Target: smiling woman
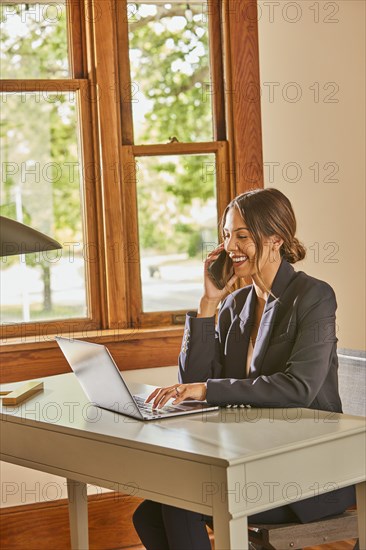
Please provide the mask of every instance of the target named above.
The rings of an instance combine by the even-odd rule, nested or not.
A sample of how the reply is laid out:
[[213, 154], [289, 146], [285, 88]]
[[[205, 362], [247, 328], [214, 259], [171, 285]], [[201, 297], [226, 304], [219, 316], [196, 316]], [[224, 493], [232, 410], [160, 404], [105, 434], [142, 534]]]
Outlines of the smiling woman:
[[[338, 390], [335, 322], [336, 300], [333, 290], [328, 284], [293, 269], [292, 264], [305, 257], [305, 249], [295, 236], [296, 220], [290, 201], [278, 189], [266, 188], [243, 193], [230, 202], [224, 213], [221, 224], [224, 242], [207, 257], [204, 275], [204, 291], [197, 315], [194, 311], [187, 314], [185, 333], [179, 359], [179, 384], [155, 390], [147, 399], [156, 407], [163, 407], [172, 397], [175, 405], [188, 398], [204, 400], [214, 405], [262, 407], [303, 407], [328, 411], [343, 412]], [[205, 524], [212, 524], [211, 518], [146, 500], [135, 512], [134, 523], [138, 533], [146, 548], [209, 550], [210, 546]], [[354, 487], [347, 487], [316, 497], [282, 506], [250, 517], [250, 523], [274, 523], [307, 522], [341, 513], [355, 501]], [[209, 267], [225, 249], [233, 264], [234, 273], [223, 289], [218, 289], [209, 275]], [[241, 277], [251, 284], [232, 292], [233, 285]], [[217, 325], [215, 329], [215, 312], [221, 301]]]
[[295, 263], [302, 260], [305, 256], [306, 252], [304, 247], [295, 236], [296, 228], [296, 219], [290, 202], [279, 190], [267, 188], [265, 192], [259, 193], [255, 191], [246, 193], [236, 198], [227, 206], [222, 219], [222, 231], [226, 250], [233, 261], [235, 272], [239, 278], [256, 277], [268, 289], [265, 279], [272, 280], [278, 268], [275, 261], [278, 256], [285, 259], [290, 263]]

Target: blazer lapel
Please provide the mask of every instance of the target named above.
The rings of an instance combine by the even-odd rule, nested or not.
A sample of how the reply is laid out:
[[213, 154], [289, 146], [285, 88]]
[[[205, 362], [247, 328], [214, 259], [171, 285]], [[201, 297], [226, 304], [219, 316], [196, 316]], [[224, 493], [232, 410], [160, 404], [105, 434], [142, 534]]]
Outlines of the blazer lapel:
[[265, 354], [267, 350], [270, 339], [275, 323], [276, 317], [280, 304], [281, 296], [285, 291], [295, 273], [293, 267], [287, 261], [283, 260], [282, 261], [272, 284], [271, 293], [268, 298], [263, 312], [253, 352], [249, 376], [253, 378], [257, 377], [260, 373], [261, 368]]
[[[224, 352], [227, 359], [224, 377], [242, 379], [246, 377], [246, 361], [250, 336], [253, 325], [255, 307], [257, 299], [254, 287], [253, 285], [245, 301], [243, 308], [239, 313], [235, 315], [227, 333]], [[283, 259], [273, 282], [271, 291], [273, 295], [269, 295], [268, 299], [265, 306], [258, 331], [257, 339], [254, 347], [249, 376], [251, 378], [257, 377], [260, 373], [261, 367], [269, 342], [279, 307], [281, 297], [296, 272], [290, 264]]]
[[229, 328], [226, 340], [224, 353], [227, 357], [227, 363], [225, 376], [232, 378], [243, 379], [246, 375], [246, 360], [250, 336], [254, 315], [256, 300], [256, 294], [253, 286], [248, 295], [242, 310], [234, 318]]
[[251, 378], [259, 375], [265, 354], [267, 350], [271, 335], [275, 322], [275, 320], [279, 305], [278, 299], [273, 301], [270, 305], [266, 303], [262, 316], [253, 352], [249, 375]]

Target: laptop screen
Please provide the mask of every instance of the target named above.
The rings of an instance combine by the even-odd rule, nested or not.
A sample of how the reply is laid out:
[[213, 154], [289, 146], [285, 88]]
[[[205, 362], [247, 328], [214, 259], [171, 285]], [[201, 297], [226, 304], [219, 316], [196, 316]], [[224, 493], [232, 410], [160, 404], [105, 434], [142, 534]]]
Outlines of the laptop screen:
[[120, 373], [118, 368], [106, 347], [102, 345], [78, 340], [71, 340], [64, 338], [56, 337], [56, 340], [89, 400], [100, 407], [104, 408], [141, 419], [142, 417], [131, 394]]

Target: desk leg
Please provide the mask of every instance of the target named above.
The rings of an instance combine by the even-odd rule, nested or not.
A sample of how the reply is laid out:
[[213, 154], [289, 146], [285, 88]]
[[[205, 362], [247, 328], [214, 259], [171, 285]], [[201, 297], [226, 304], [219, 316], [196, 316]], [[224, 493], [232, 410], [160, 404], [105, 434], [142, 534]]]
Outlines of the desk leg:
[[69, 505], [69, 516], [71, 540], [71, 546], [72, 550], [89, 550], [88, 535], [88, 512], [87, 489], [86, 484], [72, 480], [67, 479], [67, 486]]
[[248, 550], [248, 524], [246, 516], [236, 519], [229, 519], [228, 515], [226, 510], [226, 515], [224, 512], [220, 513], [214, 513], [213, 517], [213, 521], [215, 546], [215, 550]]
[[358, 522], [359, 542], [359, 546], [360, 550], [366, 550], [366, 482], [363, 482], [356, 485], [357, 508]]
[[[211, 495], [212, 500], [213, 524], [215, 544], [215, 550], [248, 550], [248, 526], [247, 517], [243, 516], [234, 520], [229, 511], [230, 494], [221, 490], [214, 490]], [[226, 487], [226, 473], [224, 469], [212, 467], [214, 481], [216, 482], [211, 486], [218, 488]]]

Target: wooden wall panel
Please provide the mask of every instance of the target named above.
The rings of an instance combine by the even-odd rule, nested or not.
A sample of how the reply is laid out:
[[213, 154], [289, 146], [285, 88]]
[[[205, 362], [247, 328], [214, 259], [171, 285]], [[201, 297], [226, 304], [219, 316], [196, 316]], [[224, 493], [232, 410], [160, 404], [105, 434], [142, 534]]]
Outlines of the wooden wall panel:
[[[175, 365], [177, 364], [183, 333], [183, 326], [174, 329], [147, 331], [138, 330], [120, 333], [109, 331], [101, 336], [90, 336], [90, 340], [107, 346], [120, 369], [126, 370]], [[8, 383], [70, 372], [70, 368], [55, 341], [51, 340], [25, 345], [21, 350], [15, 346], [2, 346], [0, 358], [0, 383]], [[82, 335], [75, 334], [75, 338], [82, 338]]]
[[[33, 504], [1, 509], [0, 514], [1, 529], [0, 546], [1, 550], [22, 550], [27, 549], [48, 550], [52, 548], [59, 550], [67, 550], [71, 549], [67, 499], [57, 501]], [[132, 496], [127, 496], [115, 493], [108, 493], [100, 495], [88, 496], [89, 532], [90, 550], [105, 550], [121, 548], [140, 547], [140, 541], [134, 529], [132, 522], [132, 514], [142, 500]]]

